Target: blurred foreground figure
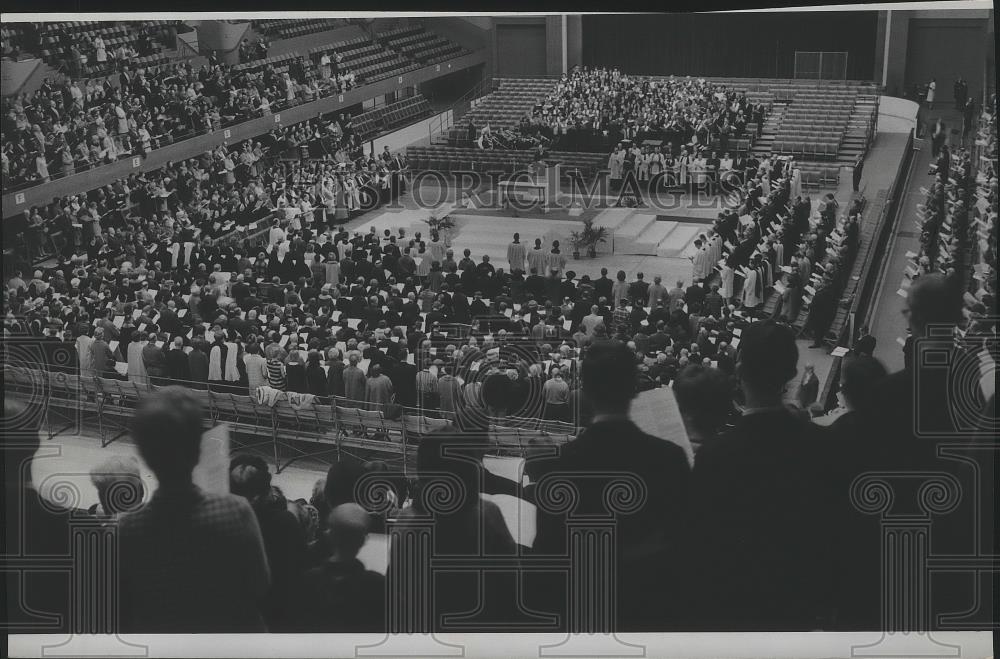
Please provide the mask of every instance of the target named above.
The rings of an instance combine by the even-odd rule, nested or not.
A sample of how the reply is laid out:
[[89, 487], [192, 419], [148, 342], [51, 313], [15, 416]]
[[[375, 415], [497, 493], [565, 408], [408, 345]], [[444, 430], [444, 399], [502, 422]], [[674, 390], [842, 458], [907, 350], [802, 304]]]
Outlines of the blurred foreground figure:
[[123, 516], [119, 524], [120, 554], [121, 630], [125, 632], [158, 633], [186, 633], [211, 632], [244, 633], [266, 631], [260, 605], [269, 587], [270, 577], [261, 534], [253, 509], [244, 497], [205, 493], [192, 482], [192, 472], [199, 459], [203, 413], [199, 402], [188, 389], [170, 386], [144, 398], [138, 407], [132, 431], [141, 456], [158, 479], [158, 487], [145, 507]]

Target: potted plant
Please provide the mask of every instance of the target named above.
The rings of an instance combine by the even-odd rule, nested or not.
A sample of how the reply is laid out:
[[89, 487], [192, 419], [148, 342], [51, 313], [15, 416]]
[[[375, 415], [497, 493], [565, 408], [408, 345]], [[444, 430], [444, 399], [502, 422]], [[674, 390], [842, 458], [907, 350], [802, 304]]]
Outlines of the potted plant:
[[607, 228], [602, 226], [595, 226], [592, 219], [588, 219], [584, 221], [584, 228], [582, 233], [588, 252], [589, 258], [595, 258], [597, 245], [601, 243], [606, 243], [609, 234]]
[[573, 248], [573, 253], [572, 253], [574, 260], [579, 260], [580, 256], [580, 247], [586, 245], [586, 240], [582, 231], [572, 231], [568, 237]]
[[429, 226], [432, 234], [436, 233], [442, 237], [446, 246], [451, 247], [452, 230], [455, 226], [454, 221], [447, 215], [441, 218], [432, 213], [426, 221]]

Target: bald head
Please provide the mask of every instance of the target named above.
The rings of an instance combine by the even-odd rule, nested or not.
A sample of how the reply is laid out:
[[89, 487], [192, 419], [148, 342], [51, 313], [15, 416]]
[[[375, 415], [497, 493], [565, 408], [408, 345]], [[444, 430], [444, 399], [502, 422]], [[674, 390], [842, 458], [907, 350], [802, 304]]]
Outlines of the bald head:
[[944, 325], [953, 326], [962, 320], [962, 296], [952, 280], [938, 273], [932, 273], [917, 278], [909, 289], [906, 302], [910, 329], [915, 337], [925, 336], [929, 327], [933, 325]]
[[336, 552], [341, 559], [354, 558], [367, 539], [370, 521], [369, 513], [362, 507], [355, 503], [345, 503], [334, 508], [330, 513], [328, 519], [329, 537]]

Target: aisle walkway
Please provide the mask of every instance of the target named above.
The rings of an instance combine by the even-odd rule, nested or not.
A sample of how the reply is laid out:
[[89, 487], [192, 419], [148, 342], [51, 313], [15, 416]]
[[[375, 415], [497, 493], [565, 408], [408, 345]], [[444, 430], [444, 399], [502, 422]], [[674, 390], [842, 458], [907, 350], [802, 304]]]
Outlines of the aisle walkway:
[[[915, 142], [915, 148], [919, 149], [914, 155], [909, 181], [899, 183], [906, 186], [902, 191], [898, 208], [898, 217], [890, 237], [891, 245], [886, 257], [886, 269], [884, 279], [873, 303], [874, 310], [870, 331], [877, 341], [875, 356], [892, 372], [903, 369], [904, 361], [901, 345], [907, 335], [907, 321], [903, 314], [906, 299], [897, 293], [900, 289], [908, 259], [907, 254], [919, 252], [920, 229], [916, 222], [915, 212], [917, 204], [923, 203], [925, 197], [920, 189], [929, 185], [933, 179], [927, 173], [932, 160], [930, 138]], [[941, 116], [949, 129], [962, 126], [960, 116], [954, 108], [948, 107], [935, 111], [933, 117]]]

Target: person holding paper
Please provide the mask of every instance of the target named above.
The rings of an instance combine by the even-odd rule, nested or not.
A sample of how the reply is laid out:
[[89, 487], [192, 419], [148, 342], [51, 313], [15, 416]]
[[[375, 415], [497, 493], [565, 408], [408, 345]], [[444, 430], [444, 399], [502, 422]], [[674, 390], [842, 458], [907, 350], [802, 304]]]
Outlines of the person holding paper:
[[192, 483], [192, 473], [199, 460], [204, 410], [191, 392], [180, 387], [169, 387], [141, 398], [133, 424], [133, 435], [141, 457], [155, 475], [159, 486], [146, 506], [124, 515], [118, 525], [119, 555], [120, 631], [128, 633], [266, 632], [261, 609], [271, 578], [259, 525], [250, 504], [243, 497], [205, 492]]
[[166, 352], [164, 358], [166, 366], [166, 377], [173, 382], [187, 385], [191, 379], [189, 360], [188, 356], [184, 351], [184, 338], [179, 336], [174, 338], [170, 349]]
[[[643, 433], [629, 418], [629, 409], [634, 396], [638, 370], [633, 354], [619, 341], [591, 345], [582, 366], [583, 392], [593, 409], [593, 422], [572, 442], [561, 447], [557, 458], [534, 458], [550, 465], [541, 472], [561, 475], [578, 491], [576, 514], [611, 514], [616, 521], [616, 568], [618, 572], [617, 611], [618, 629], [656, 629], [668, 619], [669, 602], [661, 596], [677, 580], [670, 572], [686, 506], [690, 469], [686, 454], [674, 443]], [[562, 555], [566, 550], [566, 516], [551, 510], [543, 480], [535, 488], [535, 498], [538, 503], [537, 532], [533, 552], [542, 555]], [[542, 610], [565, 610], [564, 587], [558, 587], [559, 578], [541, 574], [529, 581], [530, 602], [546, 603]], [[630, 515], [609, 508], [608, 499], [600, 494], [614, 483], [631, 492], [639, 488], [643, 493]]]
[[92, 372], [98, 377], [115, 378], [115, 366], [116, 360], [108, 344], [105, 340], [104, 328], [99, 327], [94, 330], [93, 341], [90, 346], [90, 363]]

